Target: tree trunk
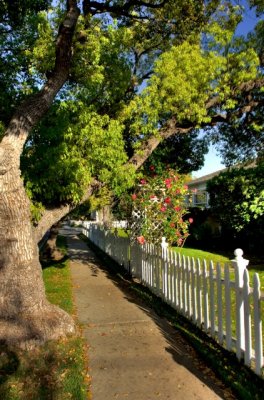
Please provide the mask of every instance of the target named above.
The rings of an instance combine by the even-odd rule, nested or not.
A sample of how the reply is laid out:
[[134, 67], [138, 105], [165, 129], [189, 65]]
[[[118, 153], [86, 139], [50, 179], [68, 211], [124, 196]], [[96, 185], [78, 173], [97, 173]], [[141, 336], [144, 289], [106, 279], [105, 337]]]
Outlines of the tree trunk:
[[2, 156], [0, 173], [1, 181], [0, 219], [2, 228], [0, 236], [0, 339], [9, 343], [18, 343], [32, 341], [43, 341], [61, 336], [65, 334], [74, 332], [74, 325], [71, 317], [63, 311], [47, 302], [44, 287], [41, 268], [38, 257], [38, 249], [34, 239], [30, 220], [29, 201], [26, 195], [22, 181], [20, 177], [19, 162], [16, 156], [19, 152], [14, 145], [18, 141], [8, 136], [2, 140], [0, 150]]
[[1, 228], [0, 235], [0, 340], [8, 343], [23, 344], [43, 342], [50, 339], [55, 339], [69, 333], [73, 333], [75, 329], [73, 319], [65, 312], [47, 301], [42, 276], [42, 272], [38, 256], [38, 248], [34, 237], [30, 219], [29, 201], [26, 194], [20, 174], [20, 155], [29, 132], [40, 120], [52, 103], [54, 98], [67, 79], [71, 57], [71, 43], [79, 13], [76, 2], [67, 0], [68, 8], [65, 18], [60, 27], [56, 45], [56, 60], [54, 70], [50, 78], [39, 93], [25, 101], [17, 110], [10, 123], [5, 135], [0, 144], [0, 224]]
[[[44, 212], [38, 224], [34, 229], [34, 236], [37, 243], [39, 242], [50, 228], [50, 227], [58, 222], [67, 215], [70, 211], [74, 209], [74, 207], [69, 205], [70, 204], [66, 204], [61, 206], [47, 209]], [[81, 200], [76, 207], [86, 201], [93, 193], [95, 191], [100, 187], [100, 183], [94, 179], [87, 189]]]
[[49, 262], [54, 260], [55, 261], [59, 261], [63, 259], [64, 255], [57, 246], [57, 238], [59, 233], [60, 223], [61, 222], [58, 222], [52, 226], [49, 232], [49, 235], [47, 240], [40, 252], [40, 258], [42, 263], [44, 262], [42, 261]]

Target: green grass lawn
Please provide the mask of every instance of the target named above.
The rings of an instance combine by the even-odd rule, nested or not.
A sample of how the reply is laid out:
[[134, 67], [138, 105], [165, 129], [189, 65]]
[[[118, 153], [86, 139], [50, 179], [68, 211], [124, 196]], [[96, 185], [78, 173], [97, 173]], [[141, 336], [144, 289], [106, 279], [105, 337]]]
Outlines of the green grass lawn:
[[[223, 271], [223, 268], [226, 263], [230, 263], [230, 258], [224, 256], [219, 254], [191, 248], [183, 247], [182, 248], [176, 247], [172, 247], [172, 249], [180, 254], [185, 256], [188, 257], [199, 258], [201, 262], [202, 260], [206, 260], [208, 267], [211, 260], [214, 264], [215, 266], [218, 261], [221, 265]], [[252, 264], [251, 266], [249, 262], [249, 266], [248, 270], [251, 284], [253, 281], [253, 277], [255, 273], [258, 273], [260, 279], [261, 289], [263, 292], [264, 290], [264, 267], [258, 266], [257, 270]], [[231, 279], [234, 280], [234, 274], [232, 266], [231, 267]]]
[[[89, 397], [88, 389], [89, 383], [87, 376], [87, 361], [85, 355], [85, 342], [81, 336], [78, 334], [71, 337], [49, 342], [42, 346], [31, 351], [27, 351], [15, 348], [11, 349], [4, 346], [0, 346], [0, 400], [6, 400], [87, 400]], [[58, 305], [71, 314], [73, 314], [74, 308], [72, 298], [72, 287], [68, 260], [65, 257], [64, 261], [51, 263], [43, 270], [43, 276], [45, 284], [47, 297], [50, 302]], [[59, 238], [59, 243], [61, 247], [65, 249], [66, 247], [64, 238]]]
[[[200, 250], [189, 248], [180, 248], [174, 247], [173, 250], [178, 253], [184, 256], [196, 259], [199, 258], [201, 262], [202, 260], [206, 260], [207, 266], [209, 266], [210, 261], [213, 261], [215, 269], [217, 263], [221, 263], [222, 277], [224, 279], [224, 266], [226, 263], [230, 264], [230, 280], [235, 282], [235, 274], [234, 269], [230, 263], [230, 259], [224, 256], [217, 254]], [[231, 325], [232, 333], [233, 337], [236, 337], [236, 297], [234, 288], [231, 292]], [[252, 268], [248, 270], [251, 287], [253, 287], [253, 278], [255, 273], [258, 273], [260, 279], [261, 291], [264, 292], [264, 273], [263, 268], [257, 269]], [[222, 294], [222, 298], [223, 312], [225, 309], [226, 299], [225, 294], [224, 287], [225, 286], [221, 285]], [[253, 315], [251, 315], [252, 321], [252, 343], [254, 347], [255, 340], [253, 327], [254, 327]], [[215, 304], [215, 313], [216, 323], [217, 325], [218, 311], [217, 301]], [[264, 327], [264, 309], [262, 306], [262, 323]], [[251, 310], [253, 310], [253, 300], [251, 296], [250, 302], [251, 306]], [[214, 285], [215, 293], [217, 293], [217, 284], [215, 281]], [[225, 330], [225, 317], [223, 320], [223, 326]], [[263, 339], [264, 337], [264, 331], [263, 333]]]

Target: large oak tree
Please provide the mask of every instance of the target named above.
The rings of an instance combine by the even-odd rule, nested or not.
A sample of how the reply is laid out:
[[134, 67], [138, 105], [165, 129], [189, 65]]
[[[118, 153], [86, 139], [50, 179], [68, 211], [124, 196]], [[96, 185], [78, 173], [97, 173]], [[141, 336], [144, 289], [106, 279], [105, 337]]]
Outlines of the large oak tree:
[[[66, 313], [46, 301], [38, 257], [37, 242], [49, 227], [68, 213], [71, 207], [89, 197], [96, 186], [107, 186], [118, 193], [132, 184], [131, 176], [147, 159], [162, 140], [189, 132], [198, 127], [210, 127], [249, 115], [253, 118], [255, 109], [262, 104], [260, 89], [263, 85], [257, 54], [247, 40], [239, 44], [232, 40], [234, 30], [241, 17], [239, 8], [221, 1], [153, 0], [83, 1], [81, 11], [77, 5], [77, 1], [67, 0], [53, 10], [49, 1], [2, 1], [0, 11], [2, 22], [0, 26], [2, 58], [0, 69], [2, 89], [0, 98], [2, 139], [0, 145], [0, 225], [0, 339], [9, 342], [42, 341], [75, 331], [73, 321]], [[29, 191], [37, 201], [44, 195], [46, 208], [35, 229], [31, 225]], [[44, 178], [45, 170], [52, 162], [52, 149], [56, 149], [60, 167]], [[38, 179], [31, 185], [30, 171], [35, 166], [38, 170]], [[20, 160], [23, 151], [22, 163], [27, 190], [21, 177]], [[50, 190], [49, 177], [58, 178], [51, 181], [60, 193]], [[56, 130], [56, 117], [60, 121]]]

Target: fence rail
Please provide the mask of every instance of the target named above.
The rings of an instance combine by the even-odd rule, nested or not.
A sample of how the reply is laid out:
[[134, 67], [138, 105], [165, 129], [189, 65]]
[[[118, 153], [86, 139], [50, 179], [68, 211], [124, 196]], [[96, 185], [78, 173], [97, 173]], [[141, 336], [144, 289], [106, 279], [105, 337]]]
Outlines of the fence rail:
[[260, 282], [258, 274], [254, 274], [253, 287], [250, 287], [249, 275], [246, 267], [242, 276], [237, 265], [232, 268], [227, 264], [223, 267], [218, 263], [215, 267], [212, 262], [208, 266], [206, 261], [200, 262], [200, 260], [182, 256], [174, 251], [170, 250], [164, 246], [155, 246], [151, 244], [140, 245], [136, 243], [131, 244], [128, 238], [117, 237], [113, 232], [104, 229], [98, 225], [82, 222], [82, 232], [97, 246], [137, 278], [152, 291], [175, 309], [194, 323], [229, 351], [234, 351], [239, 360], [243, 360], [245, 364], [254, 370], [257, 375], [262, 376], [263, 370], [263, 343], [261, 310], [264, 298], [260, 288]]

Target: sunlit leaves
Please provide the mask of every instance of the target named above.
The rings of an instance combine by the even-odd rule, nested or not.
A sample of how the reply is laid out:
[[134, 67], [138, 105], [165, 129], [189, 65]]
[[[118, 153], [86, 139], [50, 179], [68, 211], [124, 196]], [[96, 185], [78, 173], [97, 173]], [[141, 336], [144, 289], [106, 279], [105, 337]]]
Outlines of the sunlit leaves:
[[24, 52], [29, 57], [30, 61], [29, 71], [32, 75], [40, 73], [44, 74], [50, 71], [54, 68], [55, 58], [55, 48], [54, 44], [56, 39], [54, 31], [49, 20], [49, 16], [47, 12], [41, 12], [38, 16], [37, 35], [37, 39], [34, 44], [33, 48]]
[[186, 42], [179, 46], [174, 46], [160, 57], [155, 64], [154, 74], [149, 81], [147, 88], [143, 90], [142, 94], [135, 99], [126, 110], [126, 114], [131, 116], [132, 122], [131, 128], [140, 135], [151, 134], [157, 132], [163, 121], [175, 114], [179, 123], [185, 120], [193, 122], [198, 125], [204, 122], [208, 122], [210, 119], [207, 114], [206, 103], [207, 99], [215, 92], [215, 85], [223, 66], [224, 62], [221, 56], [216, 56], [213, 52], [209, 53], [204, 53], [199, 46]]
[[208, 182], [207, 188], [210, 195], [210, 205], [215, 216], [228, 228], [238, 232], [246, 227], [249, 222], [260, 217], [264, 214], [264, 201], [263, 196], [264, 192], [263, 163], [253, 168], [243, 169], [234, 168], [228, 172], [222, 173]]
[[106, 185], [111, 190], [118, 194], [125, 190], [133, 184], [134, 174], [134, 166], [126, 166], [127, 156], [124, 149], [124, 143], [122, 135], [123, 127], [117, 120], [111, 118], [107, 115], [100, 115], [80, 103], [68, 102], [55, 106], [51, 112], [41, 125], [30, 137], [21, 160], [21, 165], [25, 181], [33, 200], [40, 201], [46, 205], [54, 203], [78, 203], [84, 194], [88, 184], [95, 178]]

